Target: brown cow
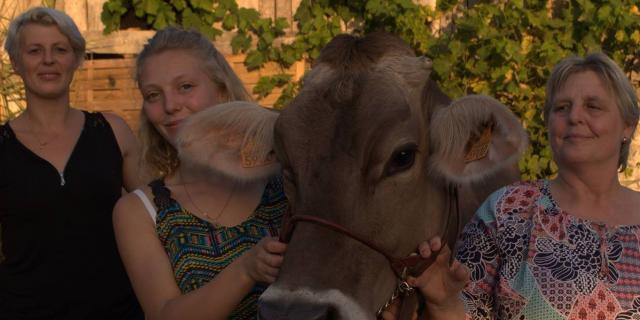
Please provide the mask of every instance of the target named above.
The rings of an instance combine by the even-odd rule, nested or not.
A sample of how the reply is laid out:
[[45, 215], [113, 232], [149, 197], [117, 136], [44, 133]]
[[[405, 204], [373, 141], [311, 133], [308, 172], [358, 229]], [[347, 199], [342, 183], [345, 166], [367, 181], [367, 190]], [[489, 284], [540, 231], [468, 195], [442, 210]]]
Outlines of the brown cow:
[[[314, 67], [305, 78], [302, 91], [280, 115], [275, 126], [276, 153], [283, 167], [285, 186], [293, 218], [303, 215], [319, 218], [324, 222], [302, 221], [295, 226], [279, 277], [261, 298], [260, 317], [266, 319], [372, 319], [393, 293], [398, 280], [385, 256], [352, 237], [359, 237], [392, 256], [403, 257], [415, 251], [417, 243], [437, 235], [446, 235], [450, 243], [463, 223], [468, 219], [481, 200], [498, 187], [518, 179], [517, 161], [528, 142], [520, 123], [508, 109], [491, 98], [474, 96], [451, 102], [429, 78], [431, 63], [429, 59], [415, 56], [409, 46], [397, 37], [383, 33], [374, 33], [362, 38], [345, 35], [336, 37], [323, 50]], [[327, 224], [337, 225], [351, 235], [345, 235]]]
[[304, 79], [304, 89], [281, 115], [245, 102], [229, 103], [210, 108], [193, 116], [180, 135], [179, 148], [182, 161], [187, 165], [205, 165], [220, 173], [243, 181], [262, 178], [278, 171], [280, 167], [272, 158], [274, 124], [276, 152], [284, 170], [286, 189], [290, 202], [292, 218], [311, 217], [325, 222], [316, 225], [307, 219], [295, 226], [279, 279], [262, 297], [261, 317], [267, 319], [372, 319], [394, 292], [398, 279], [383, 254], [368, 247], [366, 243], [390, 256], [403, 257], [416, 250], [416, 244], [435, 235], [445, 235], [451, 245], [460, 228], [488, 193], [518, 178], [517, 161], [528, 142], [519, 122], [507, 108], [489, 97], [471, 96], [451, 102], [429, 78], [431, 63], [428, 59], [415, 57], [410, 48], [399, 39], [389, 34], [375, 33], [361, 39], [350, 36], [339, 36], [324, 49], [315, 67]]

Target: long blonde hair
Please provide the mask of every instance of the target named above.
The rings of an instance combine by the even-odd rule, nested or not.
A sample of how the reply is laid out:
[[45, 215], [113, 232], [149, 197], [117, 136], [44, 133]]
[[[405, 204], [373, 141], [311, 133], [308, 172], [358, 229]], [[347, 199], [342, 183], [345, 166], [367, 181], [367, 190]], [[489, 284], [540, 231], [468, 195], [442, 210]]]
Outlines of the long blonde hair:
[[[238, 77], [231, 68], [223, 56], [206, 37], [196, 31], [180, 29], [175, 27], [168, 27], [157, 32], [143, 48], [136, 60], [136, 78], [139, 88], [142, 68], [147, 58], [156, 54], [170, 50], [183, 50], [193, 55], [202, 61], [203, 68], [209, 77], [218, 87], [220, 91], [226, 99], [221, 102], [236, 101], [252, 101], [251, 97]], [[176, 149], [163, 137], [159, 133], [149, 121], [143, 108], [140, 115], [139, 135], [142, 147], [141, 166], [150, 178], [157, 178], [171, 175], [178, 167], [180, 163]]]

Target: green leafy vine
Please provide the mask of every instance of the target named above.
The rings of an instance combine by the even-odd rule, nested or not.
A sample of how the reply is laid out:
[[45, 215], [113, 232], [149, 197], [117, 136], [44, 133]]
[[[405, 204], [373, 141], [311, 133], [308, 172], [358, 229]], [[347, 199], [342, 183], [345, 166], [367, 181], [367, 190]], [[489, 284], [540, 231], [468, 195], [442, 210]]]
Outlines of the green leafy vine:
[[253, 91], [260, 98], [265, 97], [276, 88], [282, 88], [282, 93], [275, 106], [282, 107], [297, 93], [300, 84], [283, 71], [297, 61], [304, 60], [309, 66], [318, 55], [322, 47], [336, 35], [346, 32], [362, 34], [376, 30], [384, 30], [397, 34], [407, 41], [418, 53], [431, 57], [434, 61], [434, 75], [445, 92], [453, 97], [476, 93], [493, 96], [510, 107], [522, 120], [529, 134], [532, 145], [520, 165], [523, 179], [532, 179], [551, 176], [558, 170], [551, 158], [542, 115], [545, 82], [554, 64], [563, 58], [573, 54], [581, 55], [594, 51], [604, 51], [615, 59], [629, 75], [639, 69], [640, 45], [640, 0], [557, 0], [550, 2], [546, 0], [511, 0], [481, 1], [469, 9], [456, 0], [440, 0], [435, 10], [415, 4], [412, 0], [302, 0], [294, 16], [297, 32], [293, 40], [287, 42], [279, 41], [289, 24], [283, 19], [274, 20], [261, 18], [256, 10], [239, 8], [234, 0], [209, 1], [205, 0], [109, 0], [104, 5], [102, 16], [107, 32], [118, 29], [121, 17], [131, 10], [148, 24], [157, 29], [174, 24], [196, 28], [214, 39], [221, 34], [221, 29], [237, 31], [231, 43], [234, 52], [246, 53], [245, 63], [249, 69], [261, 68], [266, 62], [274, 62], [281, 66], [283, 72], [274, 76], [261, 78]]

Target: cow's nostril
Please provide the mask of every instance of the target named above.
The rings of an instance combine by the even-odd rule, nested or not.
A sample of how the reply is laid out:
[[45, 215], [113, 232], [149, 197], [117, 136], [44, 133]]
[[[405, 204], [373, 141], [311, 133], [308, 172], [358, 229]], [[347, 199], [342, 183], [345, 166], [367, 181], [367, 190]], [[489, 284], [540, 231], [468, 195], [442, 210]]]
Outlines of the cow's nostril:
[[330, 320], [332, 320], [339, 319], [339, 313], [337, 309], [333, 306], [328, 306], [327, 314], [326, 315], [325, 319]]
[[294, 303], [286, 305], [267, 302], [262, 301], [259, 306], [258, 317], [259, 320], [330, 320], [336, 320], [340, 319], [338, 310], [334, 306], [326, 304], [317, 304], [304, 302]]
[[298, 319], [321, 320], [334, 320], [338, 319], [338, 313], [336, 309], [331, 305], [319, 304], [303, 304], [303, 305], [295, 306], [300, 308], [292, 313], [292, 319]]

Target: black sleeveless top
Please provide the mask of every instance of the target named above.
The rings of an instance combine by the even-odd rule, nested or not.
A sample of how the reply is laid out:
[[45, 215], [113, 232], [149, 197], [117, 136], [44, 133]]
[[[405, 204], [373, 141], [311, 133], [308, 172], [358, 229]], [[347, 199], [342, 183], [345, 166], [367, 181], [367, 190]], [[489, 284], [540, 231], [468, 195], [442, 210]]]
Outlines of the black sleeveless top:
[[84, 112], [85, 124], [63, 172], [59, 173], [53, 165], [38, 156], [18, 141], [9, 125], [0, 126], [0, 217], [2, 248], [5, 259], [0, 265], [0, 319], [144, 319], [117, 251], [112, 224], [112, 210], [123, 189], [122, 158], [114, 133], [102, 114]]

